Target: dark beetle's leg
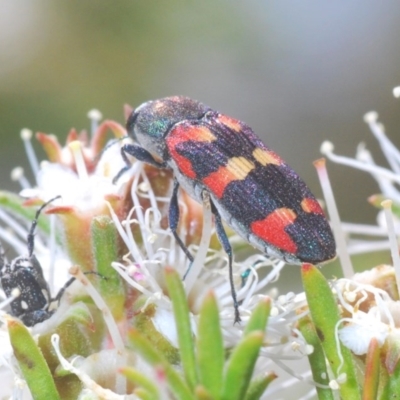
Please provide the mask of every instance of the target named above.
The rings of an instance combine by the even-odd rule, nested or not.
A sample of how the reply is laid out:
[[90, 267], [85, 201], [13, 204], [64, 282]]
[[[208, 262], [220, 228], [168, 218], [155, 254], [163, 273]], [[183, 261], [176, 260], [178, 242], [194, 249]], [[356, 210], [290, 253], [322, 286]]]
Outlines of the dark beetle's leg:
[[[72, 284], [75, 280], [76, 279], [75, 277], [71, 277], [58, 292], [55, 298], [54, 298], [49, 301], [49, 305], [54, 302], [55, 302], [59, 303], [62, 297], [65, 292]], [[95, 271], [86, 271], [88, 272], [84, 272], [84, 275], [94, 274], [102, 278], [103, 279], [107, 279], [107, 278]]]
[[233, 257], [232, 248], [223, 226], [221, 218], [216, 208], [210, 198], [211, 204], [211, 209], [213, 213], [215, 218], [215, 222], [216, 232], [219, 240], [224, 250], [228, 254], [229, 270], [229, 278], [234, 308], [235, 312], [235, 316], [234, 323], [240, 322], [241, 320], [239, 310], [239, 304], [237, 300], [236, 290], [235, 289], [233, 277]]
[[59, 303], [64, 293], [68, 288], [75, 280], [77, 278], [73, 277], [69, 279], [59, 291], [54, 299], [50, 299], [52, 300], [48, 303], [56, 302]]
[[[243, 288], [245, 286], [249, 276], [250, 276], [251, 270], [252, 269], [248, 268], [241, 274], [241, 288]], [[244, 300], [242, 300], [237, 303], [240, 305], [242, 305], [243, 301]]]
[[138, 160], [149, 164], [154, 166], [158, 168], [165, 168], [167, 167], [166, 163], [161, 163], [155, 160], [153, 156], [148, 151], [144, 149], [140, 146], [131, 144], [126, 144], [121, 147], [121, 155], [125, 163], [125, 167], [123, 167], [113, 179], [114, 185], [122, 175], [131, 168], [131, 163], [126, 154], [128, 154], [134, 157]]
[[[178, 227], [179, 219], [179, 214], [178, 195], [179, 185], [178, 181], [174, 178], [174, 184], [169, 210], [169, 226], [174, 237], [179, 245], [186, 255], [192, 264], [194, 259], [187, 247], [183, 242], [176, 232]], [[190, 268], [190, 265], [184, 276], [185, 277]]]

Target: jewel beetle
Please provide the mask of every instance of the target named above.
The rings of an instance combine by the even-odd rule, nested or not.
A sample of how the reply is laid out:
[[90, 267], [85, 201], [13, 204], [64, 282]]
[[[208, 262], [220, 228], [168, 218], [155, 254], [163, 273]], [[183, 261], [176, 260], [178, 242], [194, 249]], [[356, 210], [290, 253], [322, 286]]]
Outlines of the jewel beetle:
[[21, 319], [26, 326], [32, 326], [40, 322], [47, 320], [54, 312], [51, 308], [52, 303], [58, 303], [64, 292], [76, 278], [71, 278], [60, 290], [55, 298], [51, 298], [49, 286], [44, 277], [42, 268], [34, 253], [34, 238], [36, 228], [40, 214], [45, 207], [52, 202], [61, 196], [57, 196], [42, 205], [37, 211], [27, 236], [27, 248], [28, 252], [27, 256], [18, 256], [10, 262], [7, 262], [3, 248], [0, 243], [0, 283], [7, 297], [10, 298], [16, 289], [19, 295], [12, 301], [10, 306], [12, 315]]
[[113, 180], [118, 179], [131, 165], [127, 155], [160, 168], [172, 169], [175, 177], [169, 212], [169, 226], [176, 240], [191, 262], [193, 257], [177, 234], [177, 227], [179, 219], [178, 192], [180, 186], [201, 204], [203, 191], [209, 192], [217, 235], [228, 257], [230, 282], [235, 311], [235, 322], [240, 322], [239, 307], [234, 286], [232, 266], [232, 249], [223, 226], [222, 220], [244, 239], [267, 255], [277, 257], [294, 264], [309, 263], [318, 264], [334, 258], [336, 254], [335, 241], [329, 224], [317, 200], [297, 173], [274, 152], [267, 147], [248, 125], [243, 122], [218, 112], [202, 103], [184, 96], [174, 96], [143, 103], [131, 113], [127, 121], [127, 133], [136, 143], [122, 145], [121, 153], [126, 165]]

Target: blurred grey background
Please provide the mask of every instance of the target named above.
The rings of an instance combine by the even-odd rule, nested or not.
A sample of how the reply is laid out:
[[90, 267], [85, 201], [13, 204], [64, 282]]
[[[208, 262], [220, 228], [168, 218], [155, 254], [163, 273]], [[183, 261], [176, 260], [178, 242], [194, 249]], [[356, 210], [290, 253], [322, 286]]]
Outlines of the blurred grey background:
[[[319, 148], [322, 141], [331, 139], [339, 153], [353, 156], [358, 142], [363, 141], [375, 151], [376, 159], [383, 162], [376, 144], [363, 120], [363, 115], [372, 109], [378, 111], [389, 135], [396, 144], [400, 146], [400, 104], [391, 94], [392, 88], [400, 83], [400, 2], [396, 0], [344, 0], [332, 2], [312, 0], [247, 1], [221, 0], [175, 1], [93, 0], [74, 1], [23, 0], [0, 0], [0, 175], [1, 189], [19, 189], [9, 178], [10, 170], [17, 165], [27, 166], [19, 133], [22, 128], [57, 134], [62, 143], [70, 127], [89, 128], [86, 112], [95, 107], [101, 110], [105, 118], [113, 118], [123, 123], [123, 103], [136, 106], [147, 100], [175, 94], [183, 94], [200, 100], [216, 109], [245, 121], [304, 178], [318, 197], [321, 193], [312, 161], [320, 157]], [[376, 212], [365, 200], [378, 189], [369, 175], [329, 163], [330, 174], [343, 221], [373, 222]]]

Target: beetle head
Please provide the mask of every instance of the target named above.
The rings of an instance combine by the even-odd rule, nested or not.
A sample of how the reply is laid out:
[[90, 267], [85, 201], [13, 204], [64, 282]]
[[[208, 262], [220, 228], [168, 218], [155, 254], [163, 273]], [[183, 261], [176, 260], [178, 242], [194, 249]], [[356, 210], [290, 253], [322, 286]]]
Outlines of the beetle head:
[[163, 159], [165, 148], [165, 138], [173, 126], [178, 123], [187, 120], [197, 120], [203, 117], [206, 112], [210, 110], [207, 106], [195, 100], [182, 96], [173, 96], [144, 103], [134, 110], [128, 119], [127, 124], [127, 130], [129, 135], [137, 142], [147, 150]]

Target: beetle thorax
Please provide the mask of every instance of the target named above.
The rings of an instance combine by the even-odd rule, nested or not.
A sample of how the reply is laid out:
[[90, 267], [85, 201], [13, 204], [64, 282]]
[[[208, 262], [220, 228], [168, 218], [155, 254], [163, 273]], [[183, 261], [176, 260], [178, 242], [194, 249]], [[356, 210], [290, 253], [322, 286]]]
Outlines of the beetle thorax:
[[10, 266], [10, 270], [13, 271], [18, 268], [33, 268], [32, 262], [31, 259], [25, 256], [19, 256], [12, 260], [13, 261], [9, 264]]
[[163, 159], [165, 154], [165, 138], [173, 127], [179, 122], [187, 120], [196, 120], [201, 118], [210, 108], [199, 102], [183, 96], [174, 96], [158, 100], [146, 102], [137, 108], [131, 116], [127, 124], [130, 135], [144, 148], [153, 154]]

